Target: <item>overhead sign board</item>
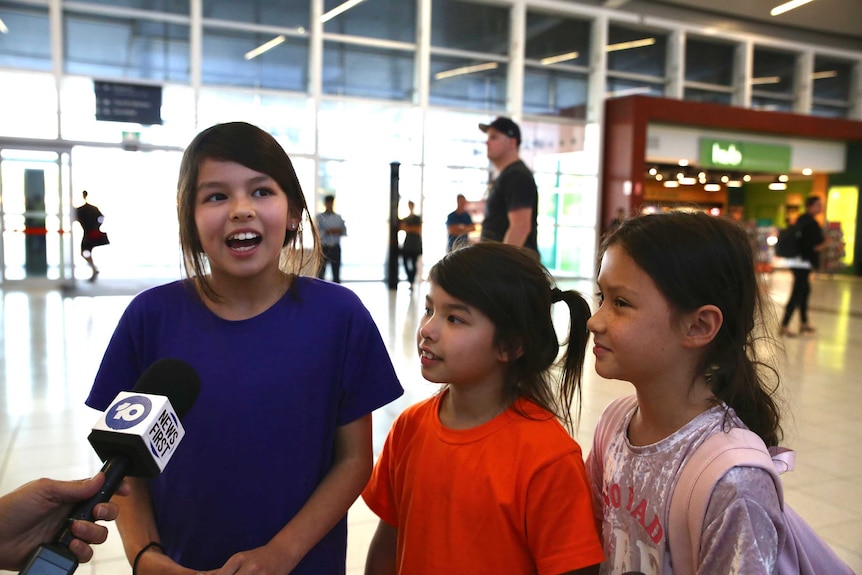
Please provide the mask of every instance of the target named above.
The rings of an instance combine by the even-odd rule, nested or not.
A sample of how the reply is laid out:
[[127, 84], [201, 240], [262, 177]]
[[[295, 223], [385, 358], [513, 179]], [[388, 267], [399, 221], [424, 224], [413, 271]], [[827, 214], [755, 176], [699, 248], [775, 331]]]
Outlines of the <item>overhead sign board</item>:
[[158, 86], [99, 81], [94, 81], [94, 87], [96, 98], [96, 119], [100, 121], [110, 121], [136, 123], [146, 125], [161, 124], [162, 87]]
[[704, 167], [725, 169], [735, 171], [766, 172], [773, 173], [790, 171], [792, 146], [762, 143], [700, 138], [700, 165]]

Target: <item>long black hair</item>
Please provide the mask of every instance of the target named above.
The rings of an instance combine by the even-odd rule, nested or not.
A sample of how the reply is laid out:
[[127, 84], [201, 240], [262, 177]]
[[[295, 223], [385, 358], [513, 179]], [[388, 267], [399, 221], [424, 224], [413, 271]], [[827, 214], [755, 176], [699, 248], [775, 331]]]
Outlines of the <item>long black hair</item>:
[[712, 217], [704, 213], [670, 212], [636, 217], [628, 220], [604, 239], [600, 251], [601, 257], [610, 246], [619, 246], [648, 274], [663, 295], [678, 312], [690, 312], [704, 305], [715, 305], [722, 311], [723, 321], [718, 333], [706, 349], [696, 373], [704, 375], [714, 395], [733, 409], [746, 425], [763, 439], [767, 446], [777, 445], [781, 438], [780, 411], [774, 394], [780, 380], [775, 369], [759, 358], [758, 338], [768, 339], [765, 318], [769, 316], [756, 273], [751, 239], [740, 224], [724, 218]]
[[[570, 410], [573, 399], [576, 395], [580, 414], [580, 388], [585, 352], [589, 334], [585, 324], [590, 316], [589, 305], [579, 293], [571, 290], [561, 291], [555, 287], [553, 278], [531, 250], [495, 242], [484, 242], [456, 249], [434, 264], [428, 278], [452, 296], [481, 311], [495, 325], [495, 344], [518, 360], [511, 362], [504, 386], [504, 394], [508, 404], [513, 406], [518, 398], [528, 399], [552, 413], [573, 433], [574, 426]], [[562, 368], [559, 382], [554, 381], [552, 374], [561, 346], [554, 327], [551, 310], [553, 302], [564, 301], [570, 310], [570, 322], [565, 351], [559, 362]]]

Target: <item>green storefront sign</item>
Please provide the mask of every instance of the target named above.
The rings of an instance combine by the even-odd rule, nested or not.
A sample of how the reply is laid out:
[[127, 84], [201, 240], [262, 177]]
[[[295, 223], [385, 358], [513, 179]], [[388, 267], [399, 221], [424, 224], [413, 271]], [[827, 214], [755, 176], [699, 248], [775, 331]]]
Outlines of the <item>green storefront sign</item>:
[[791, 167], [791, 146], [759, 143], [701, 138], [700, 143], [700, 166], [711, 168], [721, 168], [733, 171], [762, 172], [789, 172]]

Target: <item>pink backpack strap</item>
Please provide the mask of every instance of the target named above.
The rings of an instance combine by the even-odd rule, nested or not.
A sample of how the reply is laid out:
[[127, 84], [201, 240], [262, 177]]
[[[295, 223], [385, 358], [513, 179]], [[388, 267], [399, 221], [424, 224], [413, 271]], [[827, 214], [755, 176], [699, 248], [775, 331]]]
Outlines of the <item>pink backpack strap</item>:
[[748, 429], [734, 428], [726, 432], [720, 432], [711, 436], [698, 447], [682, 468], [671, 496], [667, 535], [674, 575], [695, 575], [703, 523], [711, 495], [716, 483], [733, 467], [753, 467], [763, 469], [770, 473], [775, 484], [780, 504], [783, 509], [783, 489], [770, 454], [761, 438]]
[[597, 454], [599, 461], [603, 461], [606, 451], [615, 432], [623, 425], [628, 414], [637, 404], [637, 399], [635, 395], [629, 395], [614, 399], [604, 410], [598, 422], [595, 432], [593, 444], [593, 449], [597, 450]]

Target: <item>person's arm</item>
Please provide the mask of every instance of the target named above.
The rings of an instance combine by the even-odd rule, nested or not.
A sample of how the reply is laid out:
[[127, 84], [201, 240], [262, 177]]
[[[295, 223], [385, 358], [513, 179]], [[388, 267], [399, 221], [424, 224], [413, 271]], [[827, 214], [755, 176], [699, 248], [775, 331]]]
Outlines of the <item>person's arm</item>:
[[396, 562], [397, 528], [381, 520], [380, 520], [369, 547], [365, 568], [365, 575], [395, 575], [396, 571]]
[[279, 574], [288, 574], [313, 546], [337, 524], [360, 494], [369, 479], [373, 465], [371, 413], [337, 429], [333, 466], [297, 514], [264, 546], [233, 555], [217, 573], [221, 575], [234, 574], [245, 566], [254, 566], [254, 573]]
[[449, 234], [455, 236], [467, 234], [475, 230], [475, 224], [454, 223], [447, 226], [447, 230]]
[[196, 572], [176, 563], [155, 546], [141, 553], [144, 548], [152, 542], [159, 543], [160, 539], [153, 512], [149, 489], [145, 480], [137, 478], [126, 478], [131, 488], [131, 493], [119, 503], [119, 515], [117, 519], [117, 526], [122, 538], [125, 554], [131, 566], [137, 558], [136, 575], [185, 575]]
[[[86, 500], [98, 493], [104, 482], [104, 474], [100, 472], [90, 479], [69, 481], [62, 481], [44, 478], [32, 481], [7, 494], [0, 498], [0, 569], [19, 570], [36, 547], [51, 540], [63, 526], [64, 519], [68, 517], [76, 503]], [[89, 521], [77, 520], [72, 525], [72, 532], [75, 537], [69, 544], [69, 548], [81, 563], [89, 561], [94, 553], [90, 545], [105, 543], [108, 533], [107, 528]], [[116, 502], [99, 503], [92, 509], [95, 520], [110, 521], [116, 519], [119, 511]], [[118, 491], [119, 495], [128, 493], [128, 484], [123, 484]]]
[[524, 246], [532, 228], [533, 213], [531, 208], [527, 207], [525, 208], [518, 208], [508, 212], [509, 226], [502, 243], [520, 246]]

